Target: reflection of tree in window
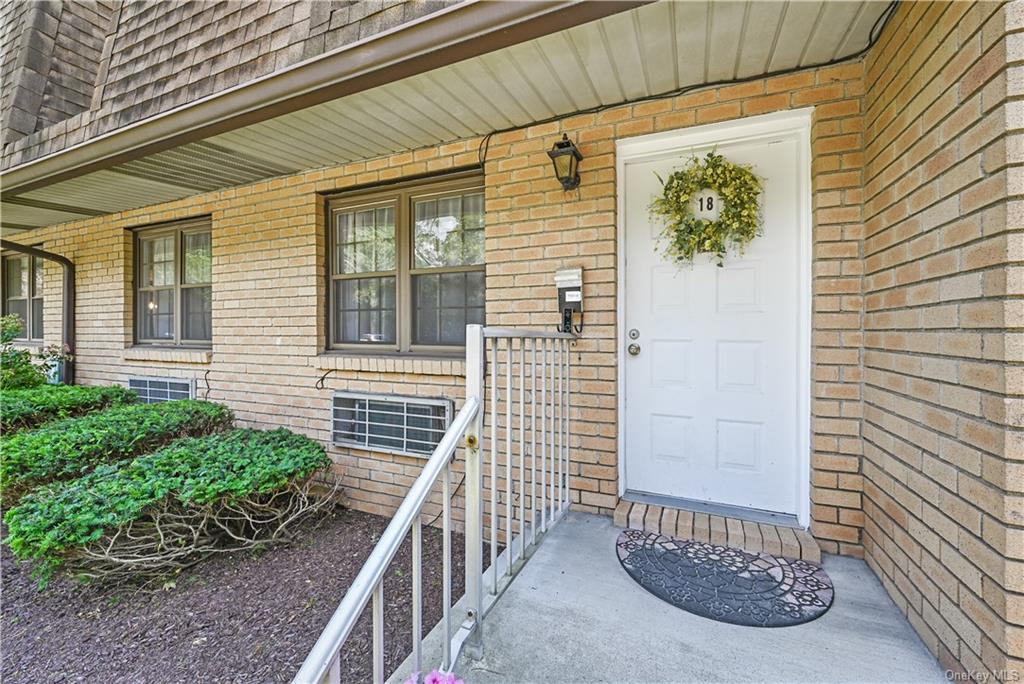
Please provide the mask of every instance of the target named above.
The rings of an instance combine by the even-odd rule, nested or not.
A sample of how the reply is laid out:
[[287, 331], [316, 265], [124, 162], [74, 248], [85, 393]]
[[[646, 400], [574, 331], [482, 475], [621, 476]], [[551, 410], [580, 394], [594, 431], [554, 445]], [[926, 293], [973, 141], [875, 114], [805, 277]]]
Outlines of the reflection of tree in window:
[[179, 343], [206, 343], [212, 341], [212, 235], [209, 228], [198, 228], [195, 221], [177, 228], [165, 228], [141, 231], [138, 240], [138, 339], [144, 342]]
[[425, 268], [482, 264], [484, 259], [483, 228], [483, 193], [475, 193], [438, 199], [422, 200], [415, 202], [415, 252], [417, 268]]
[[27, 255], [13, 255], [2, 257], [2, 270], [3, 315], [17, 315], [22, 322], [22, 330], [18, 340], [41, 340], [43, 336], [43, 306], [44, 260], [39, 257], [31, 257]]
[[[467, 270], [463, 268], [484, 264], [484, 248], [483, 193], [474, 192], [449, 197], [416, 201], [415, 206], [415, 221], [416, 269], [413, 277], [414, 305], [413, 341], [419, 344], [455, 345], [464, 343], [466, 324], [484, 323], [484, 273], [482, 269]], [[445, 272], [431, 273], [442, 268]], [[464, 267], [454, 271], [448, 269]]]
[[[335, 321], [334, 339], [341, 342], [394, 342], [396, 333], [395, 276], [379, 274], [393, 274], [396, 266], [395, 251], [395, 209], [393, 204], [336, 214], [335, 240], [335, 273], [346, 277], [334, 281]], [[370, 277], [348, 277], [355, 275], [374, 274]]]
[[466, 323], [483, 323], [484, 283], [484, 196], [477, 180], [470, 179], [415, 185], [366, 196], [362, 205], [351, 199], [347, 205], [332, 208], [330, 234], [330, 309], [332, 346], [359, 343], [385, 343], [409, 350], [412, 346], [464, 345]]

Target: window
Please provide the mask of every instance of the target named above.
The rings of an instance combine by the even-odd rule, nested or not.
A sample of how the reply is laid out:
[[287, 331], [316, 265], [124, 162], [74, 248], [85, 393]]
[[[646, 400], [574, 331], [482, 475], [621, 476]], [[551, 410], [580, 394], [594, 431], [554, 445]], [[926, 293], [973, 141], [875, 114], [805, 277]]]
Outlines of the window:
[[148, 228], [137, 233], [135, 242], [136, 252], [136, 341], [142, 343], [201, 346], [209, 346], [212, 339], [212, 253], [211, 230], [208, 220], [187, 222], [159, 228]]
[[139, 397], [141, 403], [156, 403], [173, 400], [195, 398], [195, 381], [190, 379], [130, 377], [128, 383], [129, 389], [133, 390]]
[[29, 341], [42, 341], [44, 332], [43, 311], [44, 260], [40, 257], [19, 254], [7, 256], [2, 258], [3, 272], [3, 315], [15, 314], [19, 316], [23, 325], [21, 336], [17, 339]]
[[330, 214], [330, 275], [329, 298], [330, 344], [332, 348], [374, 347], [403, 351], [451, 349], [465, 344], [465, 325], [484, 322], [484, 194], [479, 177], [428, 183], [347, 197], [332, 202]]
[[333, 410], [333, 440], [335, 444], [356, 446], [367, 449], [414, 455], [430, 455], [441, 440], [449, 424], [452, 407], [450, 400], [339, 392], [334, 395]]

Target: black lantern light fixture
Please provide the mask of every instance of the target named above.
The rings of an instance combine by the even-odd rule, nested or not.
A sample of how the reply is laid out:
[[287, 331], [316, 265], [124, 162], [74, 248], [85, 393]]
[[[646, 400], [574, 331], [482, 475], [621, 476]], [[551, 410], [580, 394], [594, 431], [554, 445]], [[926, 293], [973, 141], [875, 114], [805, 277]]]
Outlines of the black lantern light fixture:
[[577, 188], [580, 184], [580, 178], [578, 166], [583, 157], [579, 150], [566, 134], [563, 134], [563, 139], [559, 141], [547, 152], [553, 163], [555, 175], [562, 185], [563, 189], [567, 191]]

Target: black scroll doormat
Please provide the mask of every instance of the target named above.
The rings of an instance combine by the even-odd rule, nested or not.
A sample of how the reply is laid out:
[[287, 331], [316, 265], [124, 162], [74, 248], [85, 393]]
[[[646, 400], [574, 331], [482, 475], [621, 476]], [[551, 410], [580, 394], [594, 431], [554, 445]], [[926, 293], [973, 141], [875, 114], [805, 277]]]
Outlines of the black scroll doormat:
[[661, 599], [691, 613], [723, 622], [746, 626], [769, 627], [791, 626], [811, 621], [823, 615], [833, 603], [834, 591], [831, 580], [821, 566], [811, 562], [715, 545], [693, 540], [681, 540], [628, 528], [617, 539], [617, 555], [626, 572], [644, 588]]

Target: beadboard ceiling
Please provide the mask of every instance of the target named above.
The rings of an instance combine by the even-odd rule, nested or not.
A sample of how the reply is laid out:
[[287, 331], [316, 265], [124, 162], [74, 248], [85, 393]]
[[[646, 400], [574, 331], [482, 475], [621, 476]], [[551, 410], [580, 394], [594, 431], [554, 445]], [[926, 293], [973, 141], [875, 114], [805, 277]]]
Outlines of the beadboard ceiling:
[[816, 1], [754, 2], [657, 2], [447, 66], [124, 163], [20, 194], [0, 206], [5, 232], [139, 207], [303, 170], [380, 156], [398, 151], [434, 145], [589, 109], [666, 93], [683, 88], [821, 64], [857, 54], [868, 45], [872, 29], [889, 7], [889, 1]]

